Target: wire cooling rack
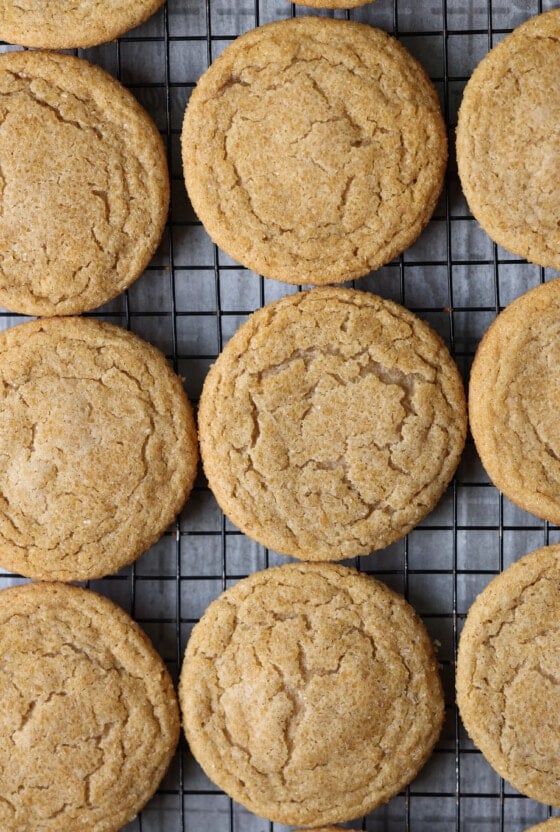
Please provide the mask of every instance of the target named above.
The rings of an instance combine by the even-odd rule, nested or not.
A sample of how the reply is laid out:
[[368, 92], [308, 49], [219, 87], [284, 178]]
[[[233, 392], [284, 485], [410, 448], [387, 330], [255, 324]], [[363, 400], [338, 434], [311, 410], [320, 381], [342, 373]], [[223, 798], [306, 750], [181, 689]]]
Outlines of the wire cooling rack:
[[[183, 111], [198, 76], [235, 36], [267, 21], [313, 12], [281, 0], [170, 0], [144, 25], [114, 43], [79, 53], [109, 70], [130, 88], [154, 118], [167, 144], [173, 188], [170, 220], [160, 250], [143, 276], [123, 296], [95, 313], [126, 327], [160, 347], [183, 377], [191, 400], [197, 401], [206, 371], [229, 337], [254, 309], [295, 289], [246, 272], [213, 246], [189, 206], [183, 186], [179, 145]], [[454, 659], [462, 622], [475, 596], [500, 569], [530, 550], [560, 539], [558, 530], [516, 508], [489, 483], [470, 441], [456, 478], [436, 510], [404, 540], [375, 555], [360, 559], [360, 566], [405, 594], [421, 615], [438, 646], [448, 704], [444, 733], [430, 762], [406, 791], [354, 826], [376, 832], [517, 832], [549, 816], [550, 809], [523, 797], [498, 778], [468, 740], [454, 706]], [[451, 157], [445, 190], [434, 217], [419, 241], [394, 262], [355, 285], [403, 303], [431, 324], [447, 342], [466, 378], [479, 338], [501, 308], [523, 292], [553, 275], [513, 257], [492, 243], [471, 217], [460, 191], [454, 162], [453, 135], [461, 92], [472, 70], [491, 46], [528, 17], [555, 5], [533, 0], [380, 0], [355, 11], [334, 13], [376, 25], [396, 35], [425, 66], [438, 89], [451, 138]], [[179, 521], [132, 567], [90, 586], [117, 601], [143, 626], [177, 678], [185, 642], [205, 607], [227, 586], [255, 570], [287, 561], [244, 537], [224, 519], [201, 475]], [[193, 761], [184, 741], [159, 791], [143, 812], [126, 828], [127, 832], [270, 832], [285, 828], [263, 821], [234, 804], [210, 783]], [[23, 318], [0, 310], [0, 329], [19, 323]], [[2, 574], [0, 587], [22, 580]]]

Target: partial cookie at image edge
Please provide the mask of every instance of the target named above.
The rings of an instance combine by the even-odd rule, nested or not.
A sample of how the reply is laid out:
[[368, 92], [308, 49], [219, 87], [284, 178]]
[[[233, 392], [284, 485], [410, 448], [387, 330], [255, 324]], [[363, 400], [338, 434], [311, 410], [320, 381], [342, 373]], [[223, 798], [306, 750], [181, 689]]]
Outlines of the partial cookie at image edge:
[[0, 675], [3, 716], [2, 732], [7, 741], [2, 743], [1, 787], [0, 818], [3, 832], [45, 829], [47, 821], [50, 832], [116, 832], [132, 819], [155, 793], [171, 761], [179, 739], [180, 727], [178, 704], [172, 681], [163, 661], [142, 629], [116, 603], [90, 590], [65, 584], [32, 583], [0, 590], [0, 633], [2, 660]]
[[0, 146], [1, 189], [0, 201], [0, 303], [11, 311], [36, 316], [79, 314], [110, 301], [132, 284], [145, 270], [160, 243], [167, 218], [170, 186], [165, 146], [155, 123], [136, 98], [106, 71], [81, 58], [53, 52], [13, 51], [0, 54], [0, 92], [3, 103], [2, 142]]
[[484, 334], [478, 346], [470, 373], [468, 400], [470, 428], [482, 463], [491, 480], [513, 503], [526, 511], [555, 523], [560, 523], [560, 500], [557, 495], [560, 484], [560, 440], [556, 432], [556, 392], [560, 386], [560, 376], [555, 372], [556, 362], [554, 356], [560, 355], [560, 337], [557, 332], [556, 320], [560, 310], [560, 278], [555, 278], [522, 294], [501, 311]]
[[162, 6], [165, 0], [97, 0], [93, 12], [91, 3], [83, 0], [69, 4], [67, 0], [43, 0], [42, 4], [33, 3], [26, 10], [24, 3], [13, 0], [0, 0], [0, 40], [23, 46], [46, 49], [68, 49], [93, 47], [115, 39], [129, 30], [142, 24]]
[[192, 410], [181, 381], [158, 349], [127, 330], [91, 318], [46, 318], [19, 325], [0, 333], [0, 426], [0, 563], [9, 570], [40, 580], [82, 581], [113, 573], [132, 562], [158, 540], [186, 502], [194, 481], [198, 460], [197, 433]]
[[542, 803], [560, 807], [560, 788], [556, 774], [555, 751], [558, 738], [556, 715], [559, 701], [555, 671], [557, 660], [557, 645], [560, 638], [560, 607], [558, 591], [560, 584], [560, 544], [555, 544], [531, 552], [494, 577], [476, 599], [469, 610], [459, 642], [456, 680], [457, 702], [461, 719], [470, 738], [492, 768], [522, 794]]
[[193, 208], [209, 235], [229, 256], [263, 276], [294, 284], [330, 284], [360, 277], [392, 260], [418, 237], [432, 215], [441, 191], [447, 159], [447, 137], [437, 94], [424, 69], [395, 38], [366, 24], [312, 16], [270, 23], [246, 33], [229, 45], [200, 78], [187, 106], [182, 133], [183, 170]]
[[183, 726], [192, 753], [211, 780], [238, 802], [257, 815], [282, 824], [318, 826], [352, 820], [386, 802], [415, 777], [430, 755], [443, 725], [444, 705], [440, 676], [432, 644], [422, 622], [404, 598], [380, 582], [353, 569], [331, 564], [291, 564], [262, 571], [243, 579], [210, 604], [188, 641], [178, 686]]
[[560, 269], [560, 190], [556, 185], [555, 171], [560, 163], [560, 155], [554, 136], [560, 108], [557, 80], [557, 66], [560, 59], [560, 9], [554, 9], [528, 19], [491, 49], [475, 69], [465, 89], [459, 110], [456, 141], [458, 170], [461, 184], [471, 212], [491, 239], [508, 251], [544, 267]]

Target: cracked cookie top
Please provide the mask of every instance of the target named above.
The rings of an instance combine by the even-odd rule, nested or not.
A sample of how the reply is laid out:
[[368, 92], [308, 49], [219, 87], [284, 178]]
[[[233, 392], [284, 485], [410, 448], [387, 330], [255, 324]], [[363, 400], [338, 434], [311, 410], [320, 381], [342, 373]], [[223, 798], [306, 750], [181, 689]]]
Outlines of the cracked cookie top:
[[472, 368], [469, 389], [469, 412], [472, 434], [484, 467], [495, 485], [515, 504], [536, 515], [555, 523], [560, 523], [560, 428], [558, 420], [558, 407], [560, 400], [560, 334], [558, 323], [560, 312], [560, 279], [555, 279], [522, 295], [500, 313], [485, 334], [478, 348]]
[[211, 488], [224, 512], [242, 531], [271, 549], [307, 560], [339, 560], [383, 548], [406, 534], [434, 507], [454, 474], [467, 434], [465, 397], [459, 373], [444, 344], [428, 325], [401, 306], [371, 294], [338, 288], [323, 288], [286, 297], [255, 312], [233, 336], [207, 376], [199, 405], [199, 431], [204, 468]]
[[179, 694], [184, 729], [192, 751], [209, 777], [232, 797], [258, 815], [283, 824], [322, 825], [341, 822], [363, 815], [389, 799], [413, 779], [428, 757], [438, 737], [443, 717], [443, 698], [438, 670], [431, 643], [424, 627], [404, 598], [374, 579], [348, 568], [330, 564], [292, 564], [260, 572], [240, 581], [211, 604], [190, 637], [180, 678]]
[[423, 69], [395, 39], [368, 25], [309, 16], [272, 23], [241, 36], [227, 48], [200, 79], [186, 110], [182, 139], [185, 180], [194, 209], [212, 238], [233, 258], [264, 276], [296, 284], [325, 284], [357, 278], [390, 261], [415, 240], [431, 216], [441, 190], [447, 155], [446, 133], [435, 91]]
[[39, 3], [35, 0], [0, 0], [0, 40], [25, 46], [55, 49], [85, 48], [111, 41], [130, 29], [141, 24], [161, 6], [164, 0], [43, 0]]
[[165, 150], [156, 126], [130, 93], [104, 71], [78, 58], [57, 54], [26, 51], [0, 54], [0, 304], [11, 310], [30, 315], [76, 314], [98, 306], [122, 292], [141, 274], [158, 246], [167, 216], [169, 186]]
[[131, 820], [155, 792], [172, 758], [179, 736], [179, 712], [172, 682], [161, 659], [140, 627], [113, 602], [88, 590], [61, 584], [29, 584], [0, 591], [0, 699], [2, 706], [0, 721], [0, 829], [8, 832], [115, 832]]
[[83, 318], [53, 318], [19, 325], [0, 334], [0, 564], [6, 568], [39, 579], [84, 580], [115, 572], [136, 558], [157, 540], [182, 506], [193, 484], [197, 462], [197, 439], [193, 416], [181, 383], [159, 351], [125, 329]]
[[523, 794], [544, 803], [560, 806], [560, 774], [558, 768], [560, 693], [560, 545], [540, 549], [524, 557], [495, 578], [478, 597], [469, 612], [460, 641], [457, 663], [457, 699], [462, 719], [471, 738], [497, 772]]
[[457, 133], [457, 161], [462, 186], [472, 213], [491, 238], [506, 249], [543, 266], [560, 268], [560, 185], [558, 174], [560, 163], [560, 143], [558, 139], [558, 125], [560, 121], [560, 88], [558, 84], [558, 68], [560, 60], [560, 8], [530, 19], [492, 49], [475, 70], [465, 90], [459, 114]]

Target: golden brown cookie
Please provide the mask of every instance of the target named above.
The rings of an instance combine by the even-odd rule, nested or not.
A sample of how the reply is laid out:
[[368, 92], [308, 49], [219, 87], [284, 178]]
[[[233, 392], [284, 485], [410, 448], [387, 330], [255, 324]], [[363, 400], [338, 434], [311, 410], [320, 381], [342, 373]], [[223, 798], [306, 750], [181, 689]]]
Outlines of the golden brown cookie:
[[442, 186], [447, 156], [447, 139], [437, 96], [424, 70], [398, 42], [384, 32], [359, 23], [308, 16], [272, 23], [248, 32], [226, 48], [200, 80], [186, 111], [182, 139], [185, 180], [193, 206], [213, 240], [236, 260], [268, 277], [292, 283], [331, 284], [359, 277], [393, 259], [417, 238], [432, 214]]
[[277, 551], [307, 560], [339, 560], [385, 547], [406, 534], [435, 506], [453, 476], [464, 445], [466, 429], [465, 397], [458, 370], [440, 338], [423, 322], [403, 307], [374, 295], [340, 288], [323, 288], [286, 297], [254, 313], [229, 342], [206, 378], [200, 402], [199, 425], [202, 457], [208, 481], [223, 511], [247, 535]]
[[560, 817], [554, 817], [542, 823], [532, 827], [525, 832], [560, 832]]
[[52, 49], [65, 49], [94, 46], [114, 39], [128, 30], [141, 24], [161, 6], [164, 0], [40, 0], [0, 0], [0, 40], [25, 46]]
[[560, 280], [556, 279], [524, 294], [502, 311], [485, 334], [477, 350], [471, 373], [469, 391], [469, 411], [471, 430], [482, 462], [492, 481], [515, 504], [538, 516], [560, 524], [560, 427], [558, 419], [558, 404], [560, 400], [560, 337], [558, 322], [560, 314]]
[[159, 351], [125, 329], [83, 318], [53, 318], [19, 325], [0, 334], [0, 564], [7, 569], [38, 579], [84, 580], [115, 572], [135, 559], [158, 539], [183, 505], [193, 483], [197, 462], [197, 439], [192, 413], [181, 383]]
[[560, 8], [530, 19], [492, 49], [475, 70], [466, 88], [460, 109], [457, 133], [457, 159], [461, 183], [472, 213], [493, 240], [508, 250], [541, 265], [560, 269], [560, 185], [557, 173], [560, 166], [560, 146], [557, 140], [557, 126], [560, 120], [560, 88], [558, 84], [558, 67], [560, 60]]
[[159, 244], [167, 216], [169, 185], [165, 150], [156, 126], [130, 93], [103, 70], [80, 59], [55, 53], [12, 52], [0, 55], [0, 304], [11, 310], [31, 315], [75, 314], [96, 307], [118, 295], [142, 273]]
[[173, 685], [165, 666], [141, 628], [116, 604], [88, 590], [62, 584], [29, 584], [0, 591], [0, 699], [2, 706], [0, 721], [0, 828], [6, 832], [114, 832], [131, 820], [155, 792], [172, 758], [179, 737], [179, 713]]
[[237, 801], [260, 816], [285, 824], [320, 826], [345, 821], [365, 814], [389, 799], [414, 778], [430, 754], [441, 729], [444, 707], [438, 668], [429, 638], [422, 624], [404, 598], [372, 578], [341, 566], [325, 564], [293, 564], [253, 574], [235, 585], [210, 605], [189, 640], [181, 673], [179, 695], [184, 729], [193, 754], [211, 779]]
[[560, 781], [557, 749], [560, 742], [560, 683], [559, 666], [560, 644], [560, 545], [542, 548], [526, 556], [492, 580], [470, 609], [460, 641], [457, 664], [457, 699], [462, 719], [471, 738], [495, 770], [523, 794], [544, 803], [560, 806]]

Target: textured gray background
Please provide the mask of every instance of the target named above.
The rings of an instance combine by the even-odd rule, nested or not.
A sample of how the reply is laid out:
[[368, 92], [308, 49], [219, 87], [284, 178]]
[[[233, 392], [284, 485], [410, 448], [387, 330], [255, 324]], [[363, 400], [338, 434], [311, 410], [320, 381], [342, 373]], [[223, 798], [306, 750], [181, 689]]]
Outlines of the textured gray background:
[[[95, 313], [135, 331], [165, 351], [185, 382], [188, 395], [196, 402], [207, 368], [223, 344], [253, 309], [296, 289], [248, 273], [213, 246], [189, 207], [181, 176], [179, 137], [184, 108], [197, 77], [234, 37], [257, 25], [294, 14], [289, 0], [170, 0], [152, 19], [117, 42], [79, 53], [119, 76], [153, 116], [168, 145], [173, 187], [171, 218], [161, 246], [150, 267], [127, 294]], [[467, 739], [455, 713], [453, 687], [454, 653], [463, 618], [472, 600], [498, 570], [534, 548], [560, 539], [558, 530], [516, 508], [489, 483], [470, 441], [456, 479], [437, 509], [403, 541], [378, 554], [360, 560], [360, 565], [406, 595], [422, 616], [433, 638], [438, 640], [448, 705], [446, 726], [434, 756], [410, 788], [367, 818], [352, 825], [376, 832], [518, 832], [548, 816], [548, 808], [522, 797], [499, 779]], [[367, 22], [394, 33], [426, 67], [439, 92], [450, 131], [451, 157], [446, 187], [434, 218], [420, 239], [400, 259], [354, 285], [402, 302], [432, 324], [448, 343], [465, 377], [478, 341], [499, 308], [552, 274], [519, 260], [494, 245], [471, 218], [458, 186], [453, 151], [453, 133], [462, 90], [472, 70], [491, 45], [526, 18], [557, 4], [532, 0], [476, 0], [380, 0], [354, 12], [334, 14]], [[187, 634], [210, 601], [241, 575], [287, 560], [248, 540], [225, 520], [201, 477], [178, 523], [129, 570], [90, 585], [123, 605], [146, 629], [176, 678]], [[277, 832], [284, 828], [258, 819], [231, 802], [206, 779], [183, 744], [159, 792], [126, 832]], [[0, 329], [24, 319], [0, 311]], [[18, 583], [19, 579], [0, 575], [0, 586]], [[313, 13], [299, 6], [296, 14]]]

